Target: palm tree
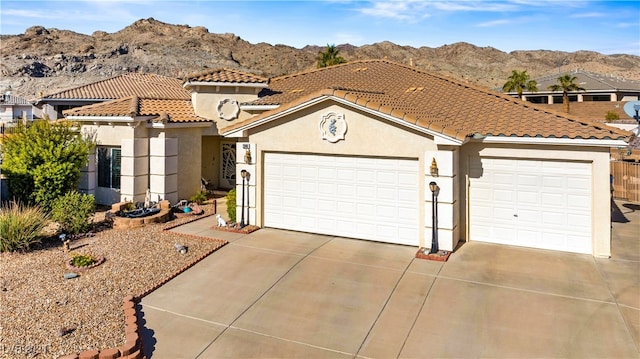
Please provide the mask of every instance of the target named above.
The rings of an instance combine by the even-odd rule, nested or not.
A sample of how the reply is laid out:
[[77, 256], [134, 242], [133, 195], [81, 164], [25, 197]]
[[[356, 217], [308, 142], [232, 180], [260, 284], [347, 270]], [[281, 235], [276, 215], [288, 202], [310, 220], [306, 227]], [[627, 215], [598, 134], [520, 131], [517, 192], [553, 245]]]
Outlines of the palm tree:
[[511, 75], [508, 80], [503, 86], [503, 91], [505, 92], [516, 91], [519, 99], [522, 99], [522, 94], [525, 89], [531, 92], [538, 92], [536, 80], [531, 80], [526, 70], [520, 72], [516, 70], [513, 70]]
[[324, 52], [319, 52], [317, 59], [317, 68], [322, 68], [339, 64], [346, 63], [346, 60], [342, 57], [338, 55], [339, 51], [334, 44], [330, 44], [332, 45], [327, 44], [327, 46]]
[[577, 77], [566, 74], [557, 78], [558, 84], [555, 84], [548, 87], [548, 89], [555, 92], [558, 91], [562, 91], [563, 95], [563, 105], [565, 113], [569, 113], [569, 100], [568, 93], [571, 91], [584, 91], [586, 90], [575, 83]]

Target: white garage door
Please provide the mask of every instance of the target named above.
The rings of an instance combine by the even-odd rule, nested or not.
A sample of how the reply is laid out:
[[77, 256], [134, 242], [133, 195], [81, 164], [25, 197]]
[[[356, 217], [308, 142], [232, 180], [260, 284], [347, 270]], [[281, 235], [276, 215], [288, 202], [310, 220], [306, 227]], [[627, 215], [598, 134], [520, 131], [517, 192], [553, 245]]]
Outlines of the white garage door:
[[478, 157], [470, 160], [470, 220], [469, 235], [471, 240], [581, 253], [592, 254], [591, 205], [591, 167], [589, 163], [511, 159], [483, 158]]
[[414, 160], [272, 153], [267, 153], [265, 157], [264, 206], [264, 225], [269, 227], [410, 245], [418, 245], [418, 222], [419, 188], [418, 161]]

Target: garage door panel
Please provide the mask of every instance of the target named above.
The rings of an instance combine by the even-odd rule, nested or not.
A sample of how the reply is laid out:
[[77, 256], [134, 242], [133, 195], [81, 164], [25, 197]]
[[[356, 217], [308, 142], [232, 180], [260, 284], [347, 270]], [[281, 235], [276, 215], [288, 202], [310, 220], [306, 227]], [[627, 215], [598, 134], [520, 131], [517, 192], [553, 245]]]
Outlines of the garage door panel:
[[[592, 248], [591, 237], [591, 168], [590, 163], [536, 160], [485, 158], [470, 158], [471, 172], [479, 175], [470, 177], [470, 194], [469, 203], [470, 211], [469, 228], [470, 240], [474, 240], [584, 253], [591, 253]], [[506, 180], [512, 178], [511, 182]]]
[[565, 207], [566, 205], [566, 196], [560, 195], [562, 194], [556, 193], [542, 192], [541, 195], [541, 205], [546, 207], [550, 206], [555, 207]]
[[581, 210], [586, 207], [590, 207], [591, 203], [590, 199], [588, 195], [580, 194], [576, 195], [572, 194], [569, 194], [566, 196], [567, 200], [567, 205], [569, 209], [572, 209]]
[[534, 206], [538, 206], [540, 201], [540, 195], [538, 191], [533, 191], [528, 189], [517, 192], [517, 196], [518, 204]]
[[[264, 222], [265, 226], [333, 235], [417, 245], [418, 241], [419, 211], [419, 187], [418, 161], [413, 160], [404, 160], [377, 158], [341, 157], [317, 155], [302, 155], [265, 153]], [[282, 172], [275, 171], [274, 168], [282, 169]]]
[[566, 225], [566, 218], [563, 212], [546, 212], [542, 214], [542, 223], [540, 223], [544, 226], [550, 226], [554, 225], [555, 226]]

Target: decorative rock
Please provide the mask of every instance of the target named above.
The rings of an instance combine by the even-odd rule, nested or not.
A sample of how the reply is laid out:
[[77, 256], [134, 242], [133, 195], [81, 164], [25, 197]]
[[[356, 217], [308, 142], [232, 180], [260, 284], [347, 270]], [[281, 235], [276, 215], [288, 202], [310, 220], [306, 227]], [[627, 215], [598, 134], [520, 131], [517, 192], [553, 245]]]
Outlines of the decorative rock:
[[64, 274], [64, 278], [68, 280], [68, 279], [72, 279], [77, 277], [80, 276], [76, 273], [69, 272]]

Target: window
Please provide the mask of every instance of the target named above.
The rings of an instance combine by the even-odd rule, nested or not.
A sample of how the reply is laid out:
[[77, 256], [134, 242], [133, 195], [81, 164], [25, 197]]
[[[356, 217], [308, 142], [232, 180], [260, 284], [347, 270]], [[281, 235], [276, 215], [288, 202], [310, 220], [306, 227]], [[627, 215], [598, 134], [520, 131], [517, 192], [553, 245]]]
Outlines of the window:
[[99, 146], [97, 149], [97, 168], [98, 186], [107, 188], [120, 189], [121, 178], [120, 180], [121, 172], [121, 148], [105, 147]]

